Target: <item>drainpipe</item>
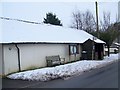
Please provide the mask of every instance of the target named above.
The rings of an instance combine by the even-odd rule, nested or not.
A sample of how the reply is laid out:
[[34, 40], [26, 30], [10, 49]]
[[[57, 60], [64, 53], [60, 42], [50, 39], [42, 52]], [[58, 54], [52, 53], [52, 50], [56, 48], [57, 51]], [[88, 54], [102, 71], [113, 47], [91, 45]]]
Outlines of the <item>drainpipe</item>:
[[21, 67], [20, 60], [20, 50], [18, 46], [17, 45], [16, 43], [15, 45], [17, 49], [18, 57], [18, 61], [19, 73], [21, 71]]

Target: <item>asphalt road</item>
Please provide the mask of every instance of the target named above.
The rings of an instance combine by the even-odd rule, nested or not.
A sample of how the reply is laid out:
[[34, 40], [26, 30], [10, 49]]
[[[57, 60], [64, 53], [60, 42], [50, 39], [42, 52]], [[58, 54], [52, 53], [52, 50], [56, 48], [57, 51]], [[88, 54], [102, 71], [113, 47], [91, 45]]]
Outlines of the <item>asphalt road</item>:
[[[99, 69], [92, 70], [88, 72], [83, 73], [82, 75], [76, 76], [66, 79], [62, 80], [64, 79], [59, 79], [46, 82], [32, 81], [27, 81], [17, 80], [3, 79], [2, 82], [3, 80], [2, 84], [3, 88], [118, 88], [118, 70], [120, 70], [120, 68], [118, 66], [118, 62], [111, 64], [106, 66]], [[120, 66], [120, 61], [119, 64]]]

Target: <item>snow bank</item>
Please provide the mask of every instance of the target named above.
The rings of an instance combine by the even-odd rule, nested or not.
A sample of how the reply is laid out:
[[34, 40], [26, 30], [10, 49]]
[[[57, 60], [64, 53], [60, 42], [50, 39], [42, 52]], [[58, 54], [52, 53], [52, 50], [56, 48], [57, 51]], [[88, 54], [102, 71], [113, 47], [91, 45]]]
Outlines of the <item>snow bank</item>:
[[114, 61], [120, 59], [120, 53], [116, 54], [110, 54], [110, 57], [106, 56], [105, 58], [104, 56], [104, 61], [108, 61], [109, 62]]
[[45, 81], [47, 81], [58, 78], [64, 78], [69, 77], [74, 75], [79, 74], [85, 71], [89, 71], [88, 70], [101, 67], [109, 63], [111, 63], [117, 60], [118, 60], [118, 54], [111, 54], [110, 57], [105, 57], [104, 60], [100, 61], [96, 60], [87, 60], [79, 61], [72, 63], [67, 64], [54, 67], [50, 67], [39, 69], [27, 71], [17, 73], [9, 75], [7, 77], [12, 79], [16, 79], [29, 80]]

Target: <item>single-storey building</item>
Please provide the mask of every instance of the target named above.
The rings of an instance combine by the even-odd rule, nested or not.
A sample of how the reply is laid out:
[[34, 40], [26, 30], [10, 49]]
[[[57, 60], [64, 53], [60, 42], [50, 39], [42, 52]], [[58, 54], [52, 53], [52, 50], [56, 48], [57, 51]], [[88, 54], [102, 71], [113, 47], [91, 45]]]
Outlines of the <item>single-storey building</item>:
[[[10, 73], [22, 70], [25, 70], [38, 67], [45, 67], [46, 65], [46, 56], [57, 55], [61, 56], [59, 57], [61, 58], [65, 58], [65, 62], [73, 61], [78, 60], [82, 57], [82, 45], [80, 45], [84, 43], [88, 40], [92, 40], [94, 36], [93, 36], [82, 30], [79, 30], [68, 28], [61, 26], [57, 26], [46, 24], [31, 23], [21, 22], [21, 21], [5, 19], [1, 18], [0, 21], [0, 25], [2, 25], [2, 28], [0, 32], [0, 36], [2, 36], [0, 39], [0, 53], [2, 57], [0, 62], [2, 62], [2, 70], [0, 73], [2, 75], [6, 75]], [[101, 40], [97, 38], [93, 41], [97, 43], [95, 44], [100, 44], [102, 47], [102, 51], [103, 49], [103, 44], [106, 42], [101, 41]]]
[[[95, 40], [88, 39], [88, 40], [81, 44], [82, 51], [81, 55], [82, 53], [81, 58], [82, 59], [91, 60], [95, 59], [98, 60], [102, 60], [104, 55], [104, 47], [103, 43], [100, 43]], [[94, 39], [94, 38], [93, 37], [93, 39]]]

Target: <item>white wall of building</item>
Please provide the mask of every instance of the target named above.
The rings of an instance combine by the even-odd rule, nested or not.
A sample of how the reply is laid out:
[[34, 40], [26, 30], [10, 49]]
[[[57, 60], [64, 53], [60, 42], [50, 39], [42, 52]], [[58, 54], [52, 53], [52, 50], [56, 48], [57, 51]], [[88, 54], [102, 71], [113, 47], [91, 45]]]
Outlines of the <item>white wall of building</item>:
[[2, 48], [2, 44], [0, 44], [0, 76], [2, 76], [2, 64], [3, 66], [2, 59], [2, 50], [3, 52]]
[[26, 44], [22, 45], [23, 44], [17, 46], [20, 48], [21, 56], [20, 54], [21, 58], [21, 64], [22, 70], [33, 68], [37, 66], [38, 67], [45, 67], [47, 65], [46, 62], [46, 56], [59, 55], [60, 55], [61, 58], [65, 58], [67, 61], [69, 53], [68, 51], [69, 49], [68, 50], [68, 45], [62, 44]]
[[[60, 55], [60, 58], [65, 58], [65, 62], [67, 62], [73, 60], [74, 60], [75, 57], [73, 56], [75, 55], [69, 56], [69, 45], [67, 44], [18, 44], [17, 46], [19, 47], [20, 51], [21, 70], [33, 69], [39, 67], [45, 67], [47, 65], [46, 62], [46, 56], [59, 55]], [[16, 49], [15, 45], [5, 45], [4, 48], [4, 53], [5, 72], [7, 74], [13, 72], [18, 71], [18, 60], [17, 47]], [[79, 59], [80, 57], [80, 55], [76, 55], [76, 59]], [[72, 60], [69, 60], [70, 59]]]
[[15, 46], [16, 45], [11, 45], [13, 44], [9, 45], [4, 45], [4, 73], [6, 74], [18, 71], [18, 59], [17, 50]]
[[118, 3], [118, 22], [120, 22], [120, 0]]
[[2, 44], [0, 44], [0, 90], [2, 90], [2, 78], [1, 78], [3, 74], [2, 70], [3, 72], [3, 68], [2, 65], [3, 67], [2, 59], [3, 61], [2, 55], [3, 57], [3, 53], [1, 52], [3, 52], [2, 48]]

